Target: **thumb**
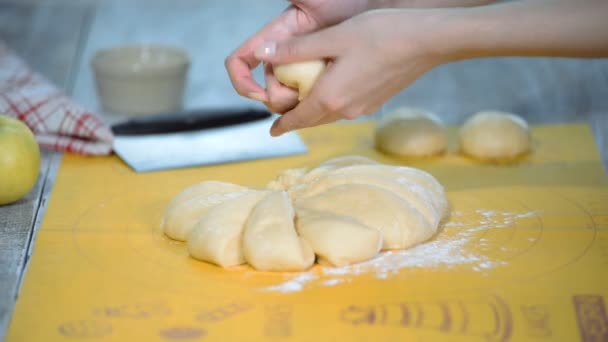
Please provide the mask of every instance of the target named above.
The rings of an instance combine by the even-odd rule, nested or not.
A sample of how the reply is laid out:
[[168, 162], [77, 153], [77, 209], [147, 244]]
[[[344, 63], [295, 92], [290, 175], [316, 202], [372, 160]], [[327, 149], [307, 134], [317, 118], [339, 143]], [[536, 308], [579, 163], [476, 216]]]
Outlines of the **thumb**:
[[262, 61], [273, 64], [284, 64], [326, 58], [336, 57], [336, 47], [335, 40], [331, 38], [331, 33], [326, 30], [313, 33], [294, 37], [281, 41], [267, 41], [255, 48], [254, 53], [256, 58]]

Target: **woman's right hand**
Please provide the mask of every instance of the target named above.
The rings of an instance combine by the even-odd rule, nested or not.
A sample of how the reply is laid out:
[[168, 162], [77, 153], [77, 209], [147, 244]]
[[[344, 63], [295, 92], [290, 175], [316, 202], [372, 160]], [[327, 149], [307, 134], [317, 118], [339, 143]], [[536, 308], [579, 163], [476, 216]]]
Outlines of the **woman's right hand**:
[[264, 71], [266, 84], [266, 90], [257, 84], [252, 76], [252, 70], [259, 65], [261, 61], [255, 57], [254, 52], [255, 48], [264, 49], [264, 42], [285, 40], [301, 34], [313, 32], [325, 27], [339, 23], [355, 15], [370, 9], [370, 0], [290, 0], [291, 4], [286, 10], [247, 40], [230, 55], [225, 59], [225, 64], [232, 83], [237, 92], [241, 95], [255, 100], [264, 102], [272, 112], [282, 113], [293, 108], [297, 103], [297, 92], [280, 84], [275, 78], [269, 65], [265, 65]]

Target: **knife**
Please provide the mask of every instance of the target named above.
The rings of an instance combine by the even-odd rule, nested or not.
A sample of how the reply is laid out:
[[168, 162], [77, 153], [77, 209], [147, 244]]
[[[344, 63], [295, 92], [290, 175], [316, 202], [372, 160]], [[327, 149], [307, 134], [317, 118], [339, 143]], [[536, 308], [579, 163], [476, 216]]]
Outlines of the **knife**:
[[165, 134], [194, 131], [236, 125], [266, 119], [271, 117], [271, 113], [265, 110], [250, 108], [220, 108], [216, 109], [201, 109], [185, 111], [177, 113], [164, 113], [138, 118], [130, 119], [127, 121], [112, 125], [111, 128], [115, 135], [130, 135], [128, 136], [138, 135]]
[[250, 108], [204, 109], [174, 113], [160, 114], [133, 119], [110, 126], [115, 134], [113, 148], [115, 153], [137, 172], [143, 172], [226, 163], [286, 156], [307, 153], [307, 147], [295, 131], [276, 137], [271, 137], [269, 131], [274, 119], [269, 111]]

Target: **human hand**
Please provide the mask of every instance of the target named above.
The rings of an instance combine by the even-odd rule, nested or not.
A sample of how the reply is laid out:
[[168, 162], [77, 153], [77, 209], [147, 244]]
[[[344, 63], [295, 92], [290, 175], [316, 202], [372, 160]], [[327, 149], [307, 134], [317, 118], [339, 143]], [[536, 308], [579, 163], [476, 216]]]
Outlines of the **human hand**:
[[254, 49], [267, 41], [282, 41], [298, 35], [315, 31], [324, 27], [338, 23], [356, 14], [369, 9], [370, 1], [366, 0], [291, 0], [291, 6], [276, 18], [247, 40], [239, 47], [224, 61], [233, 86], [240, 95], [264, 102], [272, 111], [280, 113], [292, 108], [297, 102], [297, 92], [283, 86], [275, 79], [270, 66], [265, 66], [266, 90], [257, 84], [252, 77], [251, 70], [258, 66], [260, 61], [254, 54]]
[[444, 18], [444, 10], [380, 10], [367, 12], [354, 17], [335, 26], [312, 33], [277, 42], [266, 42], [264, 46], [256, 50], [256, 57], [266, 63], [278, 65], [295, 62], [327, 58], [330, 62], [324, 74], [319, 78], [309, 94], [294, 108], [286, 113], [274, 123], [270, 134], [277, 136], [292, 130], [319, 125], [342, 119], [353, 119], [362, 115], [373, 113], [387, 100], [431, 68], [446, 61], [443, 54], [436, 46], [437, 42], [434, 38]]

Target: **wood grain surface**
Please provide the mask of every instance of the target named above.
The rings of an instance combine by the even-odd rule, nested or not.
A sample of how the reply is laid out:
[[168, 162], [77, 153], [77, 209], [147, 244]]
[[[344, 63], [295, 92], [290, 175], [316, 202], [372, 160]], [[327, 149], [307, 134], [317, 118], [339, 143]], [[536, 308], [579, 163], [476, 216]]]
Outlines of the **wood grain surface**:
[[[76, 6], [69, 4], [46, 2], [0, 2], [0, 38], [30, 64], [30, 66], [69, 92], [75, 61], [78, 57], [85, 23], [92, 10], [91, 5]], [[42, 151], [39, 178], [33, 190], [24, 198], [13, 204], [0, 207], [0, 340], [2, 340], [12, 312], [35, 239], [35, 234], [41, 222], [61, 158], [61, 154], [50, 151]]]

